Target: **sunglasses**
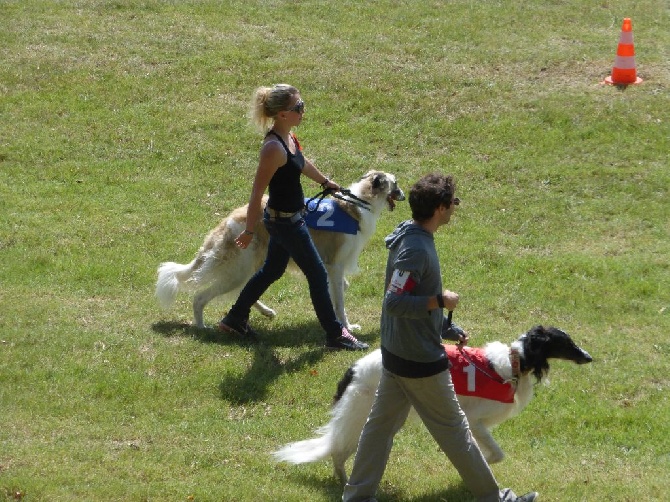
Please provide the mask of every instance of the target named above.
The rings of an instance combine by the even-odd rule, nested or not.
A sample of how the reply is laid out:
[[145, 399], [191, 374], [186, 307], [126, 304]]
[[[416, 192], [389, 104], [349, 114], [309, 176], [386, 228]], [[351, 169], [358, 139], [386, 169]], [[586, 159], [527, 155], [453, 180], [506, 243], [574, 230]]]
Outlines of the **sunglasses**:
[[300, 114], [304, 112], [305, 108], [305, 104], [303, 100], [299, 99], [295, 104], [295, 105], [286, 111], [290, 111], [295, 112]]
[[457, 206], [459, 205], [461, 201], [459, 201], [461, 200], [457, 197], [453, 199], [453, 204]]

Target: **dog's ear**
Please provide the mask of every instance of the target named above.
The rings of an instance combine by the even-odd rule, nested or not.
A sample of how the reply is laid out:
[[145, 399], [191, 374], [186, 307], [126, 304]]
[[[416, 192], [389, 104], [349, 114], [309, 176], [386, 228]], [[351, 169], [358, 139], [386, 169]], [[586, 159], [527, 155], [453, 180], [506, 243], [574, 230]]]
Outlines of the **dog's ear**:
[[373, 189], [378, 189], [382, 186], [385, 181], [385, 175], [383, 174], [376, 174], [373, 179], [372, 186]]
[[370, 170], [360, 177], [358, 181], [361, 181], [371, 176], [371, 175], [375, 173], [375, 171], [374, 170]]
[[527, 334], [524, 341], [523, 365], [527, 370], [531, 370], [538, 382], [549, 372], [549, 366], [546, 351], [547, 343], [550, 339], [550, 334], [543, 326], [539, 325], [532, 328]]
[[538, 325], [531, 329], [532, 333], [531, 340], [538, 343], [544, 343], [549, 341], [551, 335], [548, 329], [541, 325]]

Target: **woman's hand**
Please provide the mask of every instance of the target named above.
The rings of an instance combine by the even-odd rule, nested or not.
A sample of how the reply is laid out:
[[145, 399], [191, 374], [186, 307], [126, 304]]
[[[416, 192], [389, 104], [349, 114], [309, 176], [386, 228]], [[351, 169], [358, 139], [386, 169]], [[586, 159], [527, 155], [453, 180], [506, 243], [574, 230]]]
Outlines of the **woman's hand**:
[[239, 234], [235, 240], [236, 245], [240, 248], [242, 249], [246, 249], [250, 243], [254, 236], [252, 232], [247, 232], [245, 229], [243, 232]]
[[327, 182], [321, 185], [323, 189], [328, 189], [332, 190], [338, 193], [341, 189], [340, 185], [328, 179]]

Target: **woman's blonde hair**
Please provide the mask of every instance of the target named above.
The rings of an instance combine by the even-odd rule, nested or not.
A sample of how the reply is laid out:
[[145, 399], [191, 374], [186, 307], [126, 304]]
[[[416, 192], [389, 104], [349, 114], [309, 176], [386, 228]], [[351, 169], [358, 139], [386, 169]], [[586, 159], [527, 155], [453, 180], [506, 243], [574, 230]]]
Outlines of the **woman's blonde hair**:
[[263, 132], [265, 132], [270, 129], [277, 114], [288, 109], [292, 97], [299, 92], [297, 88], [287, 84], [276, 84], [271, 87], [260, 87], [255, 91], [251, 107], [251, 120], [254, 125]]

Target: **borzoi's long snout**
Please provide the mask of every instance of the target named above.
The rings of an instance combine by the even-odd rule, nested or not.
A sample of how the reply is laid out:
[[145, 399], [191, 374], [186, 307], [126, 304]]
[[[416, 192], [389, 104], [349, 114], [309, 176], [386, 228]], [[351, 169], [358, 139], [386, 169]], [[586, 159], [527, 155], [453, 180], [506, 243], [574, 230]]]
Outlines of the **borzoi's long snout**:
[[387, 202], [389, 210], [393, 211], [395, 207], [395, 201], [405, 201], [405, 195], [403, 191], [399, 187], [395, 182], [394, 187], [387, 197]]
[[405, 195], [403, 191], [396, 185], [394, 189], [391, 193], [390, 195], [392, 196], [394, 200], [399, 201], [404, 201], [405, 199]]
[[580, 365], [592, 362], [593, 360], [592, 356], [587, 352], [584, 350], [580, 348], [581, 353], [581, 357], [575, 358], [574, 362]]

